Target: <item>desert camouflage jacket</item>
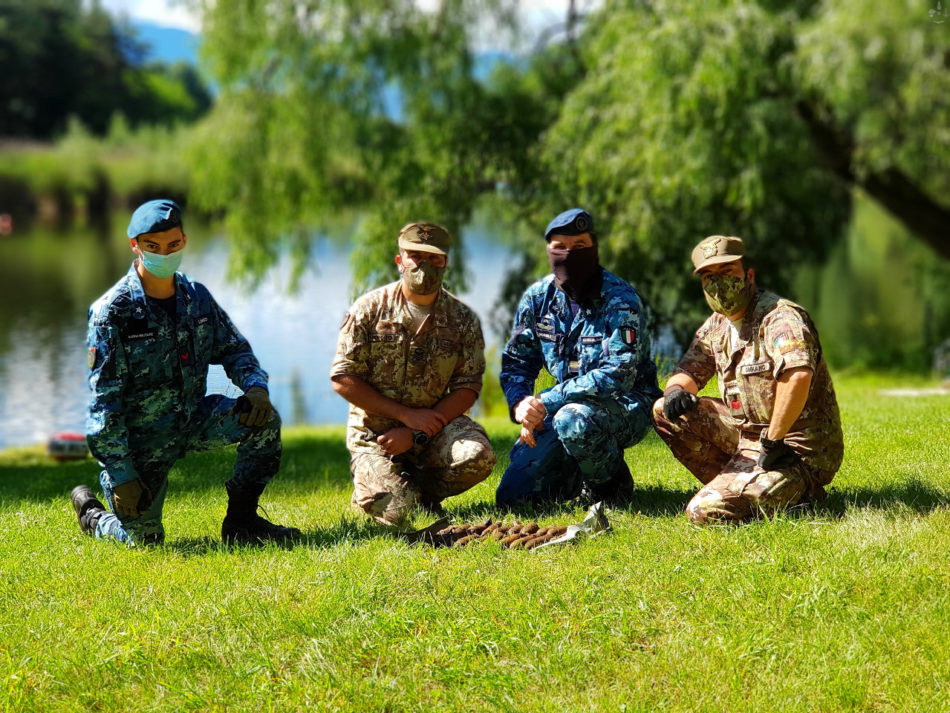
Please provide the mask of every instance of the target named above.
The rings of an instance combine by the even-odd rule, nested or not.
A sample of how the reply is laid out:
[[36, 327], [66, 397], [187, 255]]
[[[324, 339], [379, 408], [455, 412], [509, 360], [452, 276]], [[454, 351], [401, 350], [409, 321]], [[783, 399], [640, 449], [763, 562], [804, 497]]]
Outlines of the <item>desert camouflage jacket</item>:
[[[478, 317], [471, 309], [446, 290], [441, 290], [430, 313], [413, 335], [410, 330], [412, 317], [401, 289], [401, 281], [397, 281], [361, 296], [345, 315], [341, 326], [335, 358], [330, 371], [330, 377], [346, 374], [357, 376], [388, 398], [414, 408], [430, 408], [451, 392], [463, 388], [480, 393], [485, 365], [483, 335]], [[351, 451], [374, 450], [377, 435], [402, 424], [351, 405], [348, 423], [347, 444]]]
[[835, 392], [822, 352], [817, 331], [806, 311], [800, 306], [769, 291], [758, 290], [741, 324], [738, 341], [729, 348], [730, 322], [725, 316], [713, 313], [697, 331], [693, 340], [674, 372], [687, 374], [703, 387], [714, 374], [718, 376], [720, 394], [739, 428], [758, 431], [767, 426], [772, 418], [777, 379], [785, 369], [807, 366], [813, 373], [809, 395], [801, 414], [784, 439], [809, 465], [825, 474], [828, 481], [840, 465], [843, 454], [843, 438]]

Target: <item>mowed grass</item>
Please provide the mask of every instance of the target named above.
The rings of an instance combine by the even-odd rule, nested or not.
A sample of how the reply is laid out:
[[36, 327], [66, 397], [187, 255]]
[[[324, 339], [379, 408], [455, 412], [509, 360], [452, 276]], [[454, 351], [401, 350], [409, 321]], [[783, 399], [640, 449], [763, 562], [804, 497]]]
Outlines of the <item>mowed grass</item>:
[[[73, 484], [97, 480], [95, 463], [53, 465], [35, 448], [0, 453], [0, 711], [588, 711], [948, 711], [950, 677], [950, 396], [890, 397], [878, 394], [890, 382], [884, 378], [837, 379], [847, 442], [846, 460], [824, 504], [738, 527], [694, 527], [682, 512], [697, 485], [654, 435], [627, 453], [638, 487], [635, 506], [610, 513], [614, 532], [570, 547], [508, 552], [489, 542], [459, 550], [412, 546], [381, 532], [348, 512], [349, 478], [342, 428], [287, 428], [283, 469], [263, 498], [271, 519], [301, 527], [308, 540], [293, 548], [227, 549], [217, 543], [232, 452], [193, 455], [175, 467], [166, 508], [167, 545], [134, 551], [81, 535], [67, 498]], [[446, 504], [451, 513], [467, 522], [495, 515], [492, 497], [516, 429], [501, 420], [487, 423], [500, 458], [492, 479]], [[532, 514], [543, 523], [577, 522], [585, 511], [569, 507]]]

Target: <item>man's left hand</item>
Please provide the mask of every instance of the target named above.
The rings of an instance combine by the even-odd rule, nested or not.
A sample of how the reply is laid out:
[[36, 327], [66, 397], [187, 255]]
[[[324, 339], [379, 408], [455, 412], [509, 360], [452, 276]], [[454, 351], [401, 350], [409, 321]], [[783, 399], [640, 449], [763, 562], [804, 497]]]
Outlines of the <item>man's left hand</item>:
[[413, 445], [413, 430], [407, 427], [395, 427], [378, 436], [377, 442], [388, 455], [399, 455], [411, 449]]
[[769, 440], [766, 435], [766, 431], [763, 431], [760, 438], [761, 451], [757, 462], [757, 466], [767, 471], [783, 469], [792, 466], [800, 460], [799, 455], [788, 446], [783, 439], [775, 440]]
[[247, 390], [243, 396], [238, 399], [232, 411], [241, 413], [239, 420], [239, 424], [252, 428], [258, 428], [265, 425], [275, 410], [269, 399], [267, 390], [259, 386], [253, 386]]

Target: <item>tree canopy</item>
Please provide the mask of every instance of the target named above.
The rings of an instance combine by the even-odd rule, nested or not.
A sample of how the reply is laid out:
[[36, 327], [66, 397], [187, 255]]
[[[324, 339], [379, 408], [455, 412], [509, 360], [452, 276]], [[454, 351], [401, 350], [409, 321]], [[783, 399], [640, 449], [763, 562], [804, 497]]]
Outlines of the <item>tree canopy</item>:
[[[564, 37], [524, 53], [503, 53], [491, 72], [483, 71], [479, 41], [505, 50], [518, 35], [514, 0], [443, 0], [434, 11], [382, 0], [279, 3], [249, 0], [241, 3], [204, 2], [205, 47], [223, 94], [194, 147], [196, 201], [226, 212], [238, 250], [238, 267], [258, 275], [275, 261], [281, 240], [306, 250], [306, 226], [327, 221], [346, 207], [362, 209], [358, 274], [370, 282], [389, 264], [395, 231], [408, 220], [424, 217], [441, 221], [456, 234], [486, 196], [501, 219], [539, 234], [548, 218], [567, 206], [585, 205], [599, 224], [606, 264], [640, 287], [663, 320], [674, 325], [681, 337], [694, 328], [703, 310], [690, 281], [689, 249], [707, 234], [728, 233], [745, 237], [763, 280], [781, 290], [796, 267], [823, 260], [848, 223], [853, 189], [864, 190], [943, 256], [949, 256], [950, 80], [946, 26], [931, 23], [926, 7], [910, 0], [881, 3], [870, 0], [609, 0], [577, 28], [572, 14]], [[540, 271], [529, 258], [520, 273]], [[525, 248], [539, 261], [540, 244]]]
[[0, 130], [0, 135], [48, 139], [64, 132], [70, 119], [75, 117], [96, 134], [105, 134], [115, 113], [124, 115], [132, 125], [191, 121], [205, 113], [211, 104], [211, 95], [194, 67], [186, 64], [142, 63], [146, 49], [136, 38], [133, 30], [112, 18], [97, 2], [85, 3], [80, 0], [0, 0]]

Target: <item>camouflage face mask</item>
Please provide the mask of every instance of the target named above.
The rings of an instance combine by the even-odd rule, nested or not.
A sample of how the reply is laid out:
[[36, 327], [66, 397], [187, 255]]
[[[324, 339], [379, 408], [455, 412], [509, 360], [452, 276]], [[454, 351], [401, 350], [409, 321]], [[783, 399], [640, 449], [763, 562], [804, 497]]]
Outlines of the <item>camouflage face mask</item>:
[[436, 267], [424, 260], [421, 264], [411, 268], [405, 266], [401, 267], [402, 278], [409, 290], [415, 294], [428, 295], [437, 291], [441, 285], [446, 267]]
[[730, 275], [717, 275], [709, 277], [703, 286], [703, 290], [707, 303], [712, 310], [725, 316], [729, 316], [741, 310], [749, 303], [751, 296], [749, 286], [744, 277], [737, 277]]

